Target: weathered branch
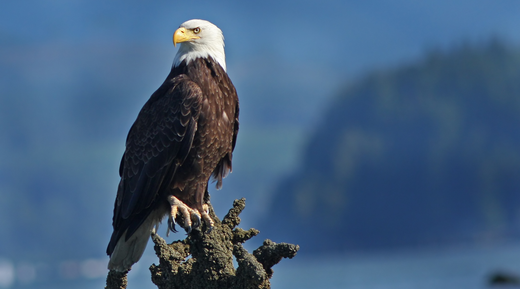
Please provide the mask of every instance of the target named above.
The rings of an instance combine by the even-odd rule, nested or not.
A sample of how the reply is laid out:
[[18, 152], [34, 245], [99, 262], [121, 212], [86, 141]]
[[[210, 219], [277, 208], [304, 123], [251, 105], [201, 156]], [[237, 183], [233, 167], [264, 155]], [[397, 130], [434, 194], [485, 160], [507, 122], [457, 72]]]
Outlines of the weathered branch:
[[129, 272], [119, 272], [111, 270], [108, 274], [107, 276], [105, 289], [126, 289], [127, 285], [127, 273]]
[[262, 246], [255, 250], [254, 250], [253, 254], [255, 257], [264, 267], [268, 277], [271, 278], [273, 273], [272, 267], [281, 261], [282, 258], [293, 258], [297, 253], [299, 246], [287, 243], [283, 243], [277, 244], [268, 239], [264, 241]]
[[[234, 200], [233, 206], [221, 222], [216, 216], [210, 204], [210, 216], [216, 222], [212, 233], [202, 233], [206, 231], [205, 225], [200, 229], [195, 229], [185, 240], [176, 241], [168, 245], [159, 235], [153, 235], [154, 247], [159, 260], [159, 265], [153, 264], [150, 268], [153, 283], [157, 285], [159, 289], [188, 288], [196, 289], [200, 288], [209, 289], [231, 288], [242, 289], [270, 288], [270, 279], [273, 274], [272, 267], [283, 258], [293, 258], [299, 249], [297, 245], [283, 243], [277, 244], [269, 240], [265, 240], [263, 245], [250, 254], [241, 244], [260, 233], [255, 229], [244, 230], [236, 227], [240, 224], [239, 215], [245, 207], [245, 199]], [[126, 285], [126, 272], [123, 277], [125, 282], [121, 287], [109, 287], [109, 278], [116, 277], [111, 271], [107, 279], [107, 289], [124, 289]], [[236, 259], [238, 267], [233, 267], [233, 255]]]

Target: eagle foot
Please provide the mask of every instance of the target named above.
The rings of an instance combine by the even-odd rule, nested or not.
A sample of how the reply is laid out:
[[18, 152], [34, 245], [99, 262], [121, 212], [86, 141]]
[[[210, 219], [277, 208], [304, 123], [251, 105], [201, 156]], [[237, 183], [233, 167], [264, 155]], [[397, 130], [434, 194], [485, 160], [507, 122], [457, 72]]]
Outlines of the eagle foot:
[[187, 235], [191, 233], [193, 227], [198, 227], [201, 223], [201, 215], [198, 211], [191, 208], [175, 197], [169, 195], [168, 200], [171, 206], [171, 209], [168, 221], [168, 228], [167, 235], [169, 235], [169, 231], [176, 233], [177, 231], [175, 225], [177, 224], [175, 220], [178, 212], [184, 221], [181, 225], [186, 231]]

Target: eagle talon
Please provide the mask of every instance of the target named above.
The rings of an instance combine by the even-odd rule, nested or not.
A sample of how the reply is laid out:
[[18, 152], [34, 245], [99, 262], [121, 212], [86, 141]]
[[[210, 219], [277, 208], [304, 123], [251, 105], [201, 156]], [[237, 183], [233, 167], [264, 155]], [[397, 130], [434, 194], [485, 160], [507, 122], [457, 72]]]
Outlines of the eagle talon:
[[192, 226], [195, 228], [199, 227], [201, 224], [201, 219], [199, 215], [197, 214], [195, 214], [196, 219], [195, 222], [193, 222]]
[[175, 221], [173, 217], [171, 215], [168, 220], [168, 226], [169, 230], [167, 232], [167, 237], [170, 230], [171, 231], [174, 233], [177, 233], [178, 231], [176, 229], [175, 225]]

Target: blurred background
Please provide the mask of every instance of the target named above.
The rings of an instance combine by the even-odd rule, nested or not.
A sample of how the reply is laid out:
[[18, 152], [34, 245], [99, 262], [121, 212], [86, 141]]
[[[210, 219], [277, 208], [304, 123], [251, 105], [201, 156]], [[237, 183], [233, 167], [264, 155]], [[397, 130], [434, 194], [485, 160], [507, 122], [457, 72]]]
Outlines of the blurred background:
[[[273, 288], [488, 288], [490, 276], [497, 272], [520, 275], [520, 2], [471, 0], [439, 1], [196, 1], [28, 1], [2, 1], [0, 10], [0, 288], [103, 288], [107, 271], [105, 250], [111, 233], [111, 219], [125, 137], [140, 108], [168, 74], [176, 49], [172, 44], [172, 33], [182, 22], [194, 18], [208, 19], [224, 30], [228, 69], [241, 101], [240, 129], [232, 172], [221, 191], [210, 190], [217, 215], [222, 218], [236, 198], [247, 197], [241, 228], [257, 227], [262, 233], [245, 245], [251, 251], [267, 238], [301, 245], [297, 257], [274, 266]], [[129, 288], [156, 288], [150, 281], [149, 265], [156, 261], [150, 243], [144, 257], [130, 272]], [[167, 240], [186, 237], [178, 232]]]

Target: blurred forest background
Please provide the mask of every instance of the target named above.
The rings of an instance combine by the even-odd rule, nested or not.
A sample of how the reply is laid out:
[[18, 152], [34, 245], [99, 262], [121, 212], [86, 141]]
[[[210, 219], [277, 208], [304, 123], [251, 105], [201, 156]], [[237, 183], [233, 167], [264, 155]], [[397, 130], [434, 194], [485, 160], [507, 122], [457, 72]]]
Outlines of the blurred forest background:
[[[300, 244], [302, 257], [354, 252], [381, 252], [401, 249], [482, 245], [497, 246], [520, 241], [520, 19], [520, 1], [455, 1], [445, 2], [379, 1], [265, 1], [261, 3], [197, 1], [186, 5], [170, 1], [147, 3], [135, 1], [76, 1], [5, 1], [0, 7], [0, 288], [68, 288], [103, 284], [108, 259], [104, 253], [111, 231], [111, 219], [125, 137], [141, 106], [167, 76], [176, 50], [171, 43], [172, 32], [185, 20], [199, 18], [210, 20], [222, 29], [226, 38], [228, 72], [238, 91], [241, 103], [241, 125], [234, 161], [234, 172], [225, 180], [222, 191], [210, 190], [217, 214], [222, 218], [236, 198], [247, 197], [242, 227], [260, 229], [261, 235], [249, 245], [253, 247], [264, 239]], [[146, 268], [154, 261], [152, 250], [147, 250], [141, 269], [149, 277]], [[184, 238], [184, 234], [174, 234], [173, 238]]]

